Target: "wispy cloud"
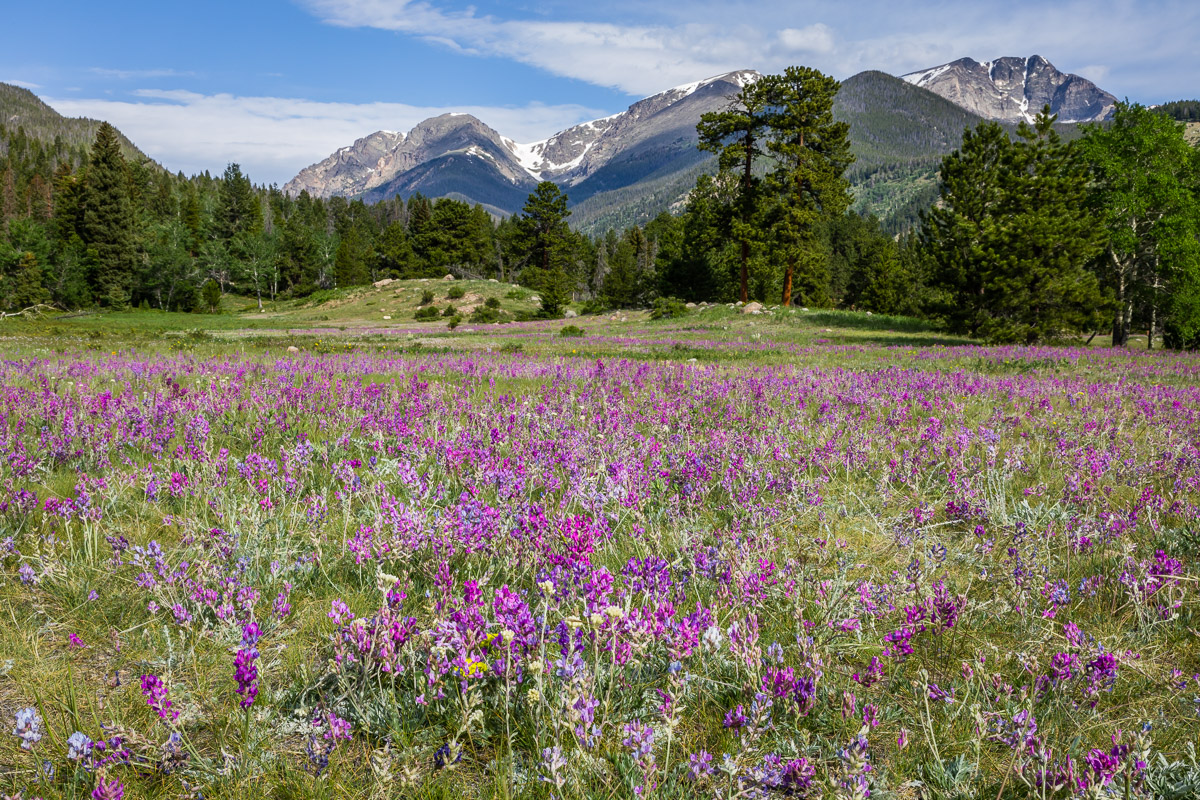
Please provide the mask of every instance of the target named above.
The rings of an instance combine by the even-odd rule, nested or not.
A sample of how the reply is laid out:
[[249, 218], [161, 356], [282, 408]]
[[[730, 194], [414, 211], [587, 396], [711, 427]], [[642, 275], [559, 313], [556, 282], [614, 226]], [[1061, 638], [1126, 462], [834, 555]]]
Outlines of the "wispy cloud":
[[1152, 10], [1130, 0], [1074, 0], [1053, 4], [1023, 0], [1003, 4], [941, 0], [917, 5], [881, 0], [848, 3], [831, 0], [762, 0], [733, 4], [711, 0], [682, 4], [646, 0], [605, 17], [581, 19], [501, 16], [448, 10], [426, 0], [296, 0], [327, 24], [388, 30], [428, 40], [466, 54], [505, 58], [558, 75], [641, 95], [732, 69], [750, 67], [773, 71], [789, 64], [804, 63], [844, 77], [868, 68], [900, 74], [965, 56], [987, 59], [1007, 55], [1044, 55], [1058, 66], [1114, 81], [1113, 91], [1195, 92], [1194, 49], [1200, 26], [1200, 5], [1191, 0], [1154, 0]]
[[173, 69], [138, 69], [132, 70], [92, 67], [89, 71], [97, 76], [120, 80], [129, 80], [140, 79], [195, 77], [196, 73], [192, 71], [181, 71]]
[[0, 79], [0, 83], [5, 83], [32, 90], [41, 88], [40, 84], [25, 81], [16, 79]]
[[172, 171], [220, 173], [228, 162], [238, 162], [255, 182], [283, 184], [304, 167], [359, 138], [379, 129], [407, 131], [420, 121], [452, 110], [471, 113], [504, 135], [519, 141], [536, 141], [576, 123], [604, 115], [605, 111], [574, 105], [548, 105], [533, 103], [518, 107], [487, 107], [477, 106], [425, 107], [394, 103], [351, 104], [278, 97], [245, 97], [228, 94], [204, 94], [183, 90], [142, 90], [134, 91], [135, 100], [45, 98], [52, 107], [66, 116], [86, 116], [111, 121], [145, 152]]
[[305, 0], [307, 6], [327, 23], [347, 27], [371, 27], [413, 35], [468, 54], [506, 58], [546, 70], [551, 73], [625, 91], [634, 95], [643, 95], [722, 72], [767, 63], [785, 63], [809, 54], [830, 52], [834, 46], [833, 30], [821, 23], [772, 30], [749, 24], [691, 22], [674, 25], [647, 25], [532, 19], [502, 19], [469, 12], [443, 12], [429, 3], [406, 0]]

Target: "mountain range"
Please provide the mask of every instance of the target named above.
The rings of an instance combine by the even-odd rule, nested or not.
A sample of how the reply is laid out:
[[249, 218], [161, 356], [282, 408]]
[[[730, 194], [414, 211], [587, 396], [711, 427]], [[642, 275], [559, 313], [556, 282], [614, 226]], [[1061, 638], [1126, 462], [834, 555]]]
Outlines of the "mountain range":
[[[753, 70], [740, 70], [679, 86], [636, 102], [625, 111], [564, 130], [540, 142], [517, 143], [469, 114], [447, 114], [423, 121], [407, 133], [381, 131], [370, 134], [305, 169], [283, 187], [285, 192], [323, 197], [339, 195], [372, 201], [417, 193], [478, 203], [498, 215], [516, 213], [538, 181], [551, 180], [568, 194], [573, 210], [572, 223], [586, 231], [643, 222], [683, 201], [699, 173], [714, 169], [714, 157], [697, 150], [695, 126], [704, 112], [726, 109], [740, 88], [760, 75]], [[897, 78], [881, 72], [863, 72], [844, 81], [835, 102], [835, 116], [851, 123], [851, 143], [858, 160], [849, 175], [860, 208], [884, 218], [912, 219], [911, 205], [928, 205], [936, 186], [934, 172], [942, 156], [959, 146], [963, 129], [987, 118], [1013, 124], [1046, 104], [1070, 122], [1101, 120], [1111, 115], [1115, 98], [1080, 76], [1060, 72], [1044, 58], [1037, 56], [982, 62], [964, 59]]]
[[596, 195], [653, 179], [656, 172], [674, 173], [704, 161], [709, 156], [696, 150], [696, 124], [703, 113], [725, 108], [739, 89], [759, 73], [740, 70], [682, 86], [640, 100], [621, 113], [568, 128], [542, 141], [525, 144], [508, 139], [470, 114], [450, 113], [423, 121], [406, 134], [381, 131], [365, 137], [304, 170], [282, 188], [290, 195], [305, 191], [314, 196], [359, 196], [368, 201], [418, 192], [432, 197], [449, 196], [480, 203], [496, 213], [507, 214], [518, 210], [538, 181], [549, 180], [561, 185], [576, 205]]
[[[715, 157], [697, 149], [696, 124], [703, 113], [725, 109], [739, 90], [759, 75], [751, 70], [740, 70], [679, 86], [638, 101], [620, 113], [574, 126], [536, 143], [517, 143], [470, 114], [452, 113], [425, 120], [406, 133], [377, 130], [307, 168], [283, 187], [293, 195], [360, 197], [369, 202], [419, 192], [431, 198], [447, 197], [480, 204], [497, 216], [518, 212], [539, 180], [552, 180], [570, 196], [572, 225], [589, 233], [644, 223], [665, 210], [679, 209], [701, 173], [715, 170]], [[1041, 56], [981, 62], [964, 59], [899, 77], [871, 70], [844, 80], [833, 105], [836, 118], [850, 123], [850, 141], [857, 160], [847, 173], [859, 210], [874, 213], [894, 232], [908, 228], [937, 196], [936, 171], [943, 156], [959, 146], [963, 130], [986, 118], [998, 119], [1009, 129], [1047, 102], [1065, 120], [1093, 121], [1110, 117], [1115, 98], [1081, 77], [1060, 72]], [[64, 118], [28, 90], [0, 83], [0, 131], [23, 128], [28, 136], [50, 142], [57, 136], [68, 146], [86, 148], [94, 138], [98, 120]], [[120, 137], [127, 156], [141, 162], [147, 158], [124, 136]], [[1066, 135], [1074, 135], [1075, 123], [1060, 125]]]

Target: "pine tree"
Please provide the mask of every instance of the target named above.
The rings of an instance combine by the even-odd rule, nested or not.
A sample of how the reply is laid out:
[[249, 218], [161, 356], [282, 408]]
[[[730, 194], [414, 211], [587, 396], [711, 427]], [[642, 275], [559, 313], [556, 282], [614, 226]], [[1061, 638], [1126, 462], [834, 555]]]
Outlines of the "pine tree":
[[396, 221], [389, 224], [385, 229], [379, 244], [376, 266], [373, 276], [375, 280], [388, 277], [409, 277], [411, 264], [413, 256], [408, 234], [402, 222]]
[[723, 173], [737, 176], [736, 212], [729, 220], [732, 234], [740, 249], [739, 298], [743, 302], [748, 302], [748, 276], [752, 245], [760, 236], [755, 217], [759, 214], [760, 180], [754, 173], [754, 167], [764, 154], [763, 139], [769, 124], [769, 112], [762, 82], [745, 84], [724, 111], [704, 113], [697, 127], [700, 149], [718, 154], [718, 169]]
[[767, 117], [770, 139], [767, 146], [778, 165], [768, 178], [779, 201], [775, 215], [775, 229], [785, 267], [782, 294], [782, 304], [789, 307], [797, 296], [807, 305], [828, 305], [829, 268], [827, 256], [820, 244], [820, 230], [824, 223], [845, 213], [852, 200], [844, 173], [854, 159], [848, 140], [849, 126], [833, 118], [833, 102], [840, 85], [835, 79], [809, 67], [788, 67], [782, 75], [764, 77], [759, 84], [769, 110]]
[[543, 313], [552, 317], [560, 316], [563, 308], [570, 300], [574, 285], [571, 273], [573, 267], [576, 247], [575, 235], [568, 226], [566, 220], [570, 213], [567, 207], [568, 199], [553, 182], [543, 181], [530, 194], [517, 221], [517, 240], [521, 248], [528, 256], [522, 276], [523, 282], [537, 289], [541, 296]]
[[637, 239], [641, 239], [640, 230], [634, 227], [618, 240], [614, 233], [611, 243], [612, 250], [607, 254], [607, 272], [604, 282], [604, 303], [611, 308], [632, 308], [638, 303], [638, 264]]
[[48, 301], [49, 295], [42, 285], [43, 275], [37, 258], [33, 252], [23, 252], [11, 268], [5, 272], [0, 283], [0, 297], [5, 311], [18, 311]]
[[1099, 251], [1099, 238], [1086, 205], [1087, 177], [1070, 144], [1063, 143], [1053, 127], [1056, 118], [1046, 106], [1031, 125], [1021, 122], [1013, 148], [1012, 172], [1007, 177], [1005, 210], [999, 221], [1003, 246], [992, 255], [987, 319], [978, 332], [986, 339], [1000, 343], [1033, 343], [1052, 339], [1064, 332], [1094, 330], [1104, 303], [1096, 278], [1086, 267]]
[[10, 165], [6, 165], [0, 176], [0, 229], [8, 220], [18, 216], [18, 204], [16, 192], [14, 173]]
[[922, 245], [934, 264], [933, 284], [939, 293], [930, 302], [929, 313], [943, 321], [951, 332], [976, 335], [985, 322], [989, 298], [986, 293], [987, 266], [1004, 247], [998, 221], [1007, 210], [1006, 177], [1012, 170], [1013, 149], [1004, 130], [995, 122], [980, 122], [975, 129], [965, 130], [961, 147], [944, 158], [940, 170], [940, 203], [930, 210], [922, 227]]
[[335, 258], [335, 278], [338, 288], [364, 284], [370, 280], [367, 262], [369, 251], [368, 243], [360, 232], [357, 226], [352, 226], [340, 240]]
[[219, 237], [225, 241], [229, 241], [241, 233], [258, 233], [262, 228], [262, 210], [249, 178], [242, 173], [239, 163], [230, 163], [224, 172], [218, 194], [218, 204], [216, 218]]
[[94, 282], [97, 299], [103, 304], [117, 308], [127, 307], [130, 301], [134, 268], [133, 219], [125, 160], [122, 156], [116, 130], [106, 122], [98, 128], [89, 163], [86, 181], [85, 208], [83, 217], [84, 239], [94, 271]]
[[1085, 206], [1086, 175], [1071, 146], [1062, 142], [1053, 129], [1054, 118], [1046, 107], [1032, 125], [1021, 123], [1015, 143], [994, 123], [980, 123], [974, 131], [965, 131], [962, 149], [944, 158], [942, 168], [941, 203], [929, 213], [923, 233], [925, 245], [937, 267], [936, 282], [942, 293], [939, 311], [952, 331], [981, 336], [992, 342], [1030, 344], [1055, 338], [1063, 333], [1093, 330], [1104, 302], [1097, 282], [1086, 266], [1098, 251], [1098, 238]]
[[221, 287], [216, 280], [210, 278], [203, 286], [201, 295], [204, 307], [207, 309], [208, 313], [216, 313], [218, 309], [222, 295]]

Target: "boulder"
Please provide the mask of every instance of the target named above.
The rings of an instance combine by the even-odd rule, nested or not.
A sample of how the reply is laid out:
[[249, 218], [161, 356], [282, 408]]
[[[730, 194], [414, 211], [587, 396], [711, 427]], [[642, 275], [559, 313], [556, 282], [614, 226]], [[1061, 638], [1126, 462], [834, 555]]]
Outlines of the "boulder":
[[394, 282], [394, 279], [389, 278], [385, 278], [373, 283], [374, 288], [381, 288], [389, 285]]
[[290, 346], [286, 349], [288, 353], [298, 353], [300, 349], [294, 346]]
[[742, 314], [756, 314], [761, 313], [763, 309], [763, 304], [756, 302], [752, 302], [742, 307]]
[[685, 304], [685, 308], [689, 309], [693, 309], [697, 307], [696, 303], [693, 302], [689, 302]]
[[564, 313], [564, 318], [576, 318], [578, 315], [578, 313], [572, 309], [567, 309]]
[[451, 281], [455, 280], [455, 276], [451, 274], [446, 274], [443, 278], [442, 280], [447, 281]]
[[393, 318], [389, 315], [384, 315], [383, 318], [383, 320], [390, 320]]

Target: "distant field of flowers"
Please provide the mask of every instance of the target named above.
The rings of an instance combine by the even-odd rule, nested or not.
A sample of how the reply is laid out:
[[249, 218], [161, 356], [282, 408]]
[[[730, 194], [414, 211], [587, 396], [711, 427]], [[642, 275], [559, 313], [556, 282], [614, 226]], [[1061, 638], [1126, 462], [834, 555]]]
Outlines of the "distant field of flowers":
[[[528, 353], [169, 355], [81, 352], [0, 361], [0, 792], [28, 798], [258, 797], [813, 798], [1200, 797], [1200, 603], [1200, 357], [1097, 349], [790, 347], [790, 365]], [[736, 344], [691, 341], [688, 349], [719, 352]]]

